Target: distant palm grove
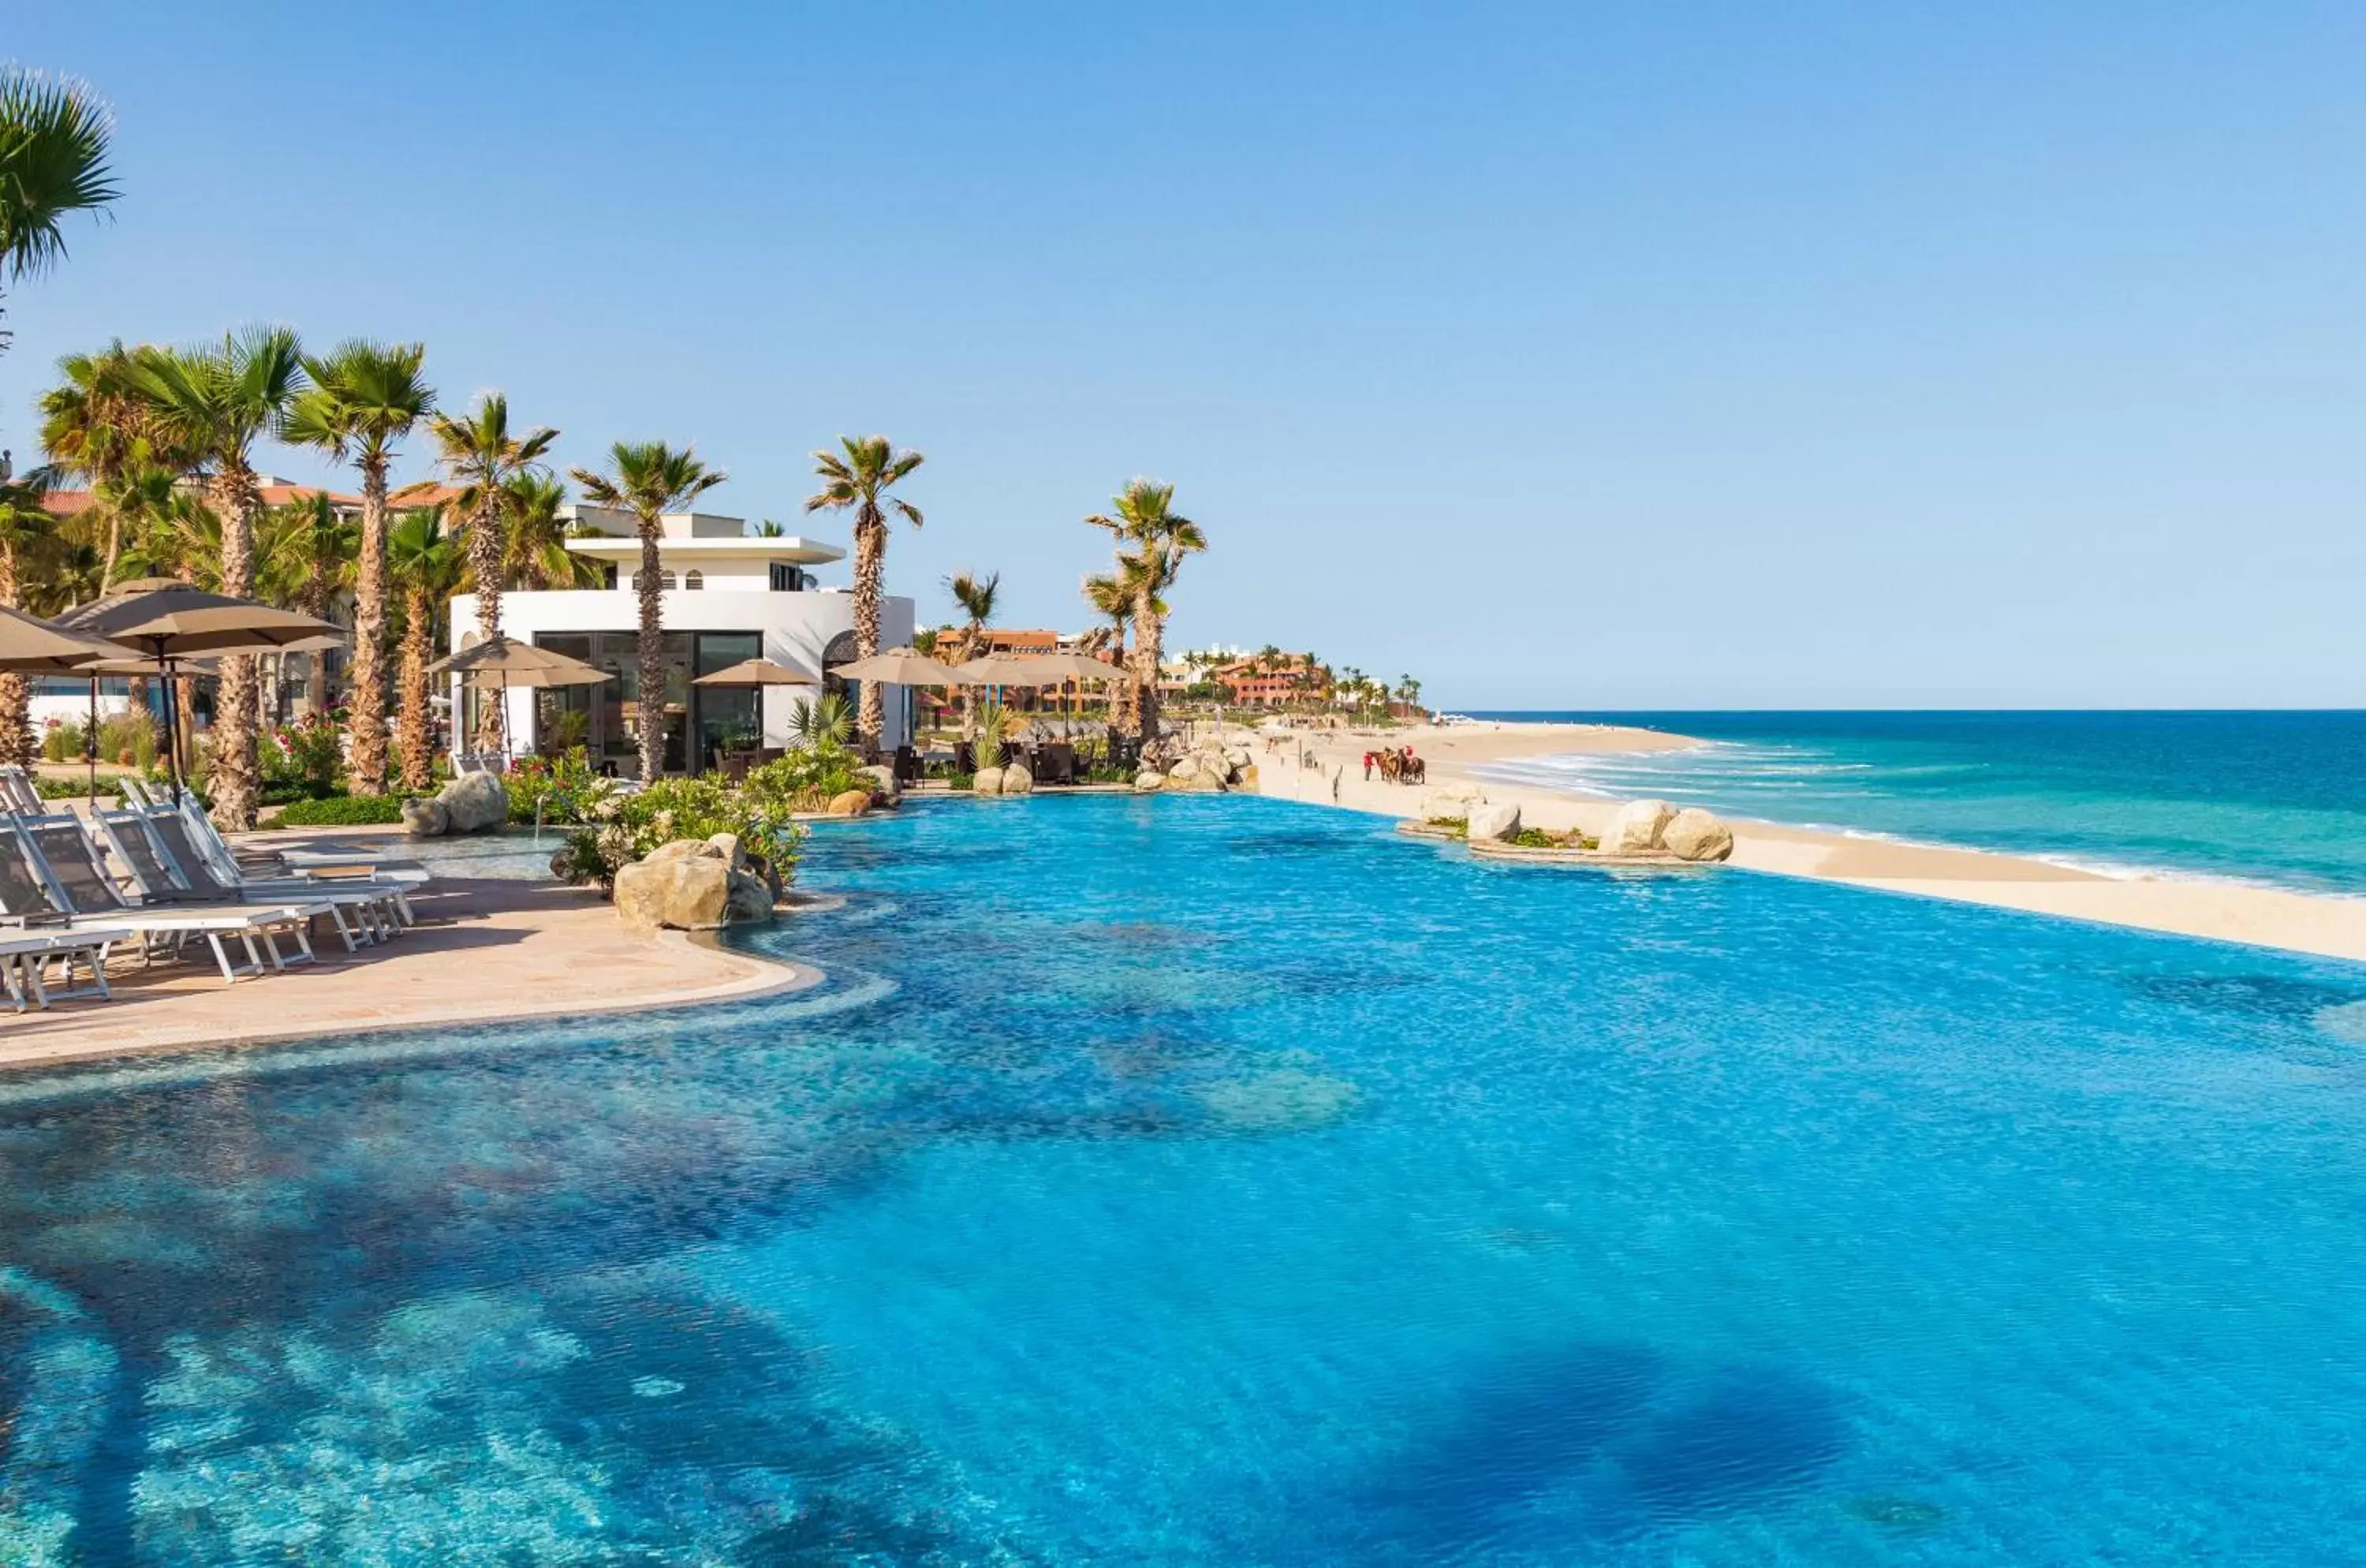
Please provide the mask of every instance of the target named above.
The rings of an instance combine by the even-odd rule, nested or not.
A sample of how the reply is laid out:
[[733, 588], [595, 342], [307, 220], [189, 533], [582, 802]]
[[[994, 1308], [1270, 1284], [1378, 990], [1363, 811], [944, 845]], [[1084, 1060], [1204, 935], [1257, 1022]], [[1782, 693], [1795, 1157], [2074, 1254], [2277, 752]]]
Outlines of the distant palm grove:
[[[473, 592], [484, 636], [499, 637], [505, 591], [597, 586], [599, 564], [566, 548], [565, 489], [547, 461], [559, 432], [517, 419], [499, 391], [456, 409], [440, 403], [422, 344], [352, 339], [314, 350], [286, 326], [253, 326], [185, 346], [112, 342], [63, 356], [38, 406], [42, 464], [0, 474], [0, 604], [50, 615], [133, 584], [163, 578], [350, 623], [345, 689], [331, 691], [326, 660], [311, 657], [300, 702], [309, 714], [344, 713], [346, 787], [356, 795], [426, 788], [434, 767], [429, 671], [446, 601]], [[113, 121], [84, 86], [18, 69], [0, 70], [0, 309], [12, 309], [18, 288], [65, 259], [68, 219], [106, 210], [119, 195], [108, 162]], [[1112, 719], [1127, 733], [1156, 734], [1164, 622], [1183, 561], [1207, 546], [1200, 525], [1174, 511], [1174, 486], [1137, 479], [1088, 523], [1113, 536], [1112, 567], [1084, 581], [1085, 600], [1110, 626], [1098, 641], [1132, 676], [1112, 697]], [[632, 516], [641, 543], [638, 662], [642, 691], [664, 689], [659, 520], [726, 479], [685, 445], [617, 441], [602, 466], [570, 470], [583, 499]], [[923, 514], [900, 490], [925, 458], [872, 434], [814, 453], [818, 488], [805, 509], [845, 514], [851, 529], [857, 656], [877, 654], [890, 522], [920, 527]], [[223, 657], [205, 772], [215, 816], [227, 828], [254, 825], [266, 705], [256, 657]], [[352, 470], [358, 508], [310, 489], [267, 494], [258, 451], [268, 442], [306, 450]], [[27, 677], [0, 673], [0, 762], [28, 762], [36, 754]], [[658, 771], [663, 740], [662, 705], [644, 704], [638, 741], [644, 777]], [[507, 750], [502, 704], [478, 704], [477, 750]], [[432, 457], [445, 481], [395, 486], [394, 465], [411, 449]], [[884, 728], [881, 688], [865, 682], [855, 728], [874, 747]]]

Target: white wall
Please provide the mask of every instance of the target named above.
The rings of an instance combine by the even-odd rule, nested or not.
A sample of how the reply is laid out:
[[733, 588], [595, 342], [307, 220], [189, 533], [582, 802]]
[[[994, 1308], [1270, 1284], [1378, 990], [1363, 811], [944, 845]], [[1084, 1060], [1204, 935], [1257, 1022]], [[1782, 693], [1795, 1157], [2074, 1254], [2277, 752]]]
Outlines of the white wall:
[[[760, 632], [764, 659], [817, 676], [824, 650], [832, 638], [853, 628], [853, 597], [850, 593], [752, 592], [712, 588], [660, 593], [663, 625], [668, 631]], [[533, 641], [545, 633], [634, 632], [638, 626], [638, 595], [627, 589], [510, 592], [501, 597], [503, 631], [514, 639]], [[793, 715], [799, 699], [817, 694], [817, 687], [772, 687], [761, 692], [764, 745], [786, 746]], [[914, 628], [914, 602], [891, 595], [882, 604], [882, 647], [908, 644]], [[452, 602], [452, 651], [479, 630], [475, 595], [457, 595]], [[533, 735], [534, 693], [515, 689], [509, 694], [508, 730], [514, 738]], [[903, 743], [903, 705], [888, 689], [886, 745]]]

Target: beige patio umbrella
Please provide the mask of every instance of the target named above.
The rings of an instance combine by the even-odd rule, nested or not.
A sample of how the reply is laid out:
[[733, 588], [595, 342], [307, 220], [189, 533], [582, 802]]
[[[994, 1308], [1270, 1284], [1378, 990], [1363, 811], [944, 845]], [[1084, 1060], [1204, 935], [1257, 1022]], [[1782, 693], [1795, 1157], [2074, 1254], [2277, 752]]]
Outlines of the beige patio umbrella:
[[820, 684], [818, 681], [795, 670], [761, 658], [745, 660], [696, 679], [693, 684], [714, 687], [758, 687]]
[[501, 636], [481, 640], [427, 667], [429, 674], [456, 674], [480, 690], [496, 690], [505, 716], [509, 688], [542, 688], [603, 684], [616, 676], [569, 656]]
[[62, 629], [23, 612], [0, 605], [0, 671], [21, 674], [84, 674], [89, 678], [90, 700], [89, 728], [85, 732], [85, 759], [88, 771], [88, 797], [95, 810], [98, 683], [99, 674], [110, 665], [127, 660], [126, 650], [118, 644]]
[[993, 654], [958, 667], [956, 674], [966, 678], [963, 683], [1039, 687], [1087, 682], [1105, 682], [1126, 679], [1128, 673], [1104, 661], [1076, 653], [1029, 654]]
[[879, 654], [836, 667], [830, 673], [844, 680], [909, 685], [942, 685], [957, 683], [952, 680], [952, 668], [932, 657], [907, 646], [883, 651]]
[[166, 708], [168, 772], [176, 801], [183, 788], [172, 680], [175, 663], [197, 656], [252, 655], [340, 645], [344, 633], [332, 623], [253, 600], [209, 592], [173, 579], [140, 579], [121, 584], [97, 599], [57, 616], [58, 627], [110, 641], [150, 658], [163, 683]]

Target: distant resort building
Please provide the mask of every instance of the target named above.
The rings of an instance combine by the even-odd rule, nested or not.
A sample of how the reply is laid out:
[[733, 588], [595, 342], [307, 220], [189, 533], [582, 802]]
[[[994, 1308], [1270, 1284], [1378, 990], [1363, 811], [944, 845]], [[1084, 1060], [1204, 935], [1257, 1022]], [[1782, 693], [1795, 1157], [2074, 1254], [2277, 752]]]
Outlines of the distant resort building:
[[1282, 661], [1270, 665], [1245, 660], [1217, 668], [1209, 678], [1229, 693], [1232, 701], [1242, 705], [1270, 707], [1296, 701], [1314, 692], [1316, 671], [1305, 655], [1287, 655]]
[[[854, 703], [860, 692], [831, 671], [857, 659], [852, 594], [842, 587], [823, 587], [809, 569], [840, 561], [844, 550], [800, 536], [750, 536], [740, 518], [693, 513], [662, 518], [659, 573], [667, 666], [665, 771], [693, 773], [712, 768], [720, 749], [787, 747], [797, 704], [831, 691]], [[580, 503], [565, 509], [578, 534], [565, 547], [599, 563], [604, 581], [600, 588], [504, 592], [501, 604], [504, 634], [590, 663], [616, 677], [603, 686], [509, 691], [504, 717], [513, 750], [553, 751], [583, 745], [596, 765], [628, 777], [637, 773], [640, 702], [637, 646], [639, 543], [630, 513]], [[823, 679], [817, 687], [724, 688], [695, 686], [693, 679], [758, 657]], [[886, 597], [881, 606], [881, 647], [911, 641], [915, 610], [909, 598]], [[451, 602], [451, 649], [456, 651], [480, 639], [477, 597], [463, 593]], [[902, 745], [911, 730], [904, 688], [889, 687], [884, 746]], [[456, 734], [472, 733], [478, 693], [455, 684]]]

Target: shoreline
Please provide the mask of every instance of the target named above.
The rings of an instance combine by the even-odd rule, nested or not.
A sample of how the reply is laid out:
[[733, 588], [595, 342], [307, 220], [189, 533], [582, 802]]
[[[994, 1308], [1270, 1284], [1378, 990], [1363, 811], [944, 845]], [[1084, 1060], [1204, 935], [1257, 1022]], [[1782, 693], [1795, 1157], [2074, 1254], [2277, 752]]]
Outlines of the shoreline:
[[[1800, 827], [1727, 817], [1737, 840], [1731, 867], [1887, 892], [2366, 963], [2366, 898], [2230, 879], [2148, 871], [2109, 874], [2046, 859], [1872, 835], [1868, 831]], [[1418, 817], [1427, 790], [1448, 784], [1475, 785], [1491, 800], [1518, 803], [1525, 821], [1554, 830], [1600, 831], [1620, 801], [1616, 798], [1492, 776], [1486, 768], [1532, 758], [1678, 750], [1710, 744], [1695, 737], [1621, 726], [1538, 721], [1475, 721], [1380, 732], [1290, 730], [1284, 753], [1267, 752], [1263, 737], [1252, 747], [1262, 795], [1395, 817]], [[1361, 777], [1360, 754], [1369, 747], [1409, 745], [1429, 764], [1426, 786], [1388, 784]], [[1295, 753], [1301, 745], [1321, 765], [1301, 768]]]

